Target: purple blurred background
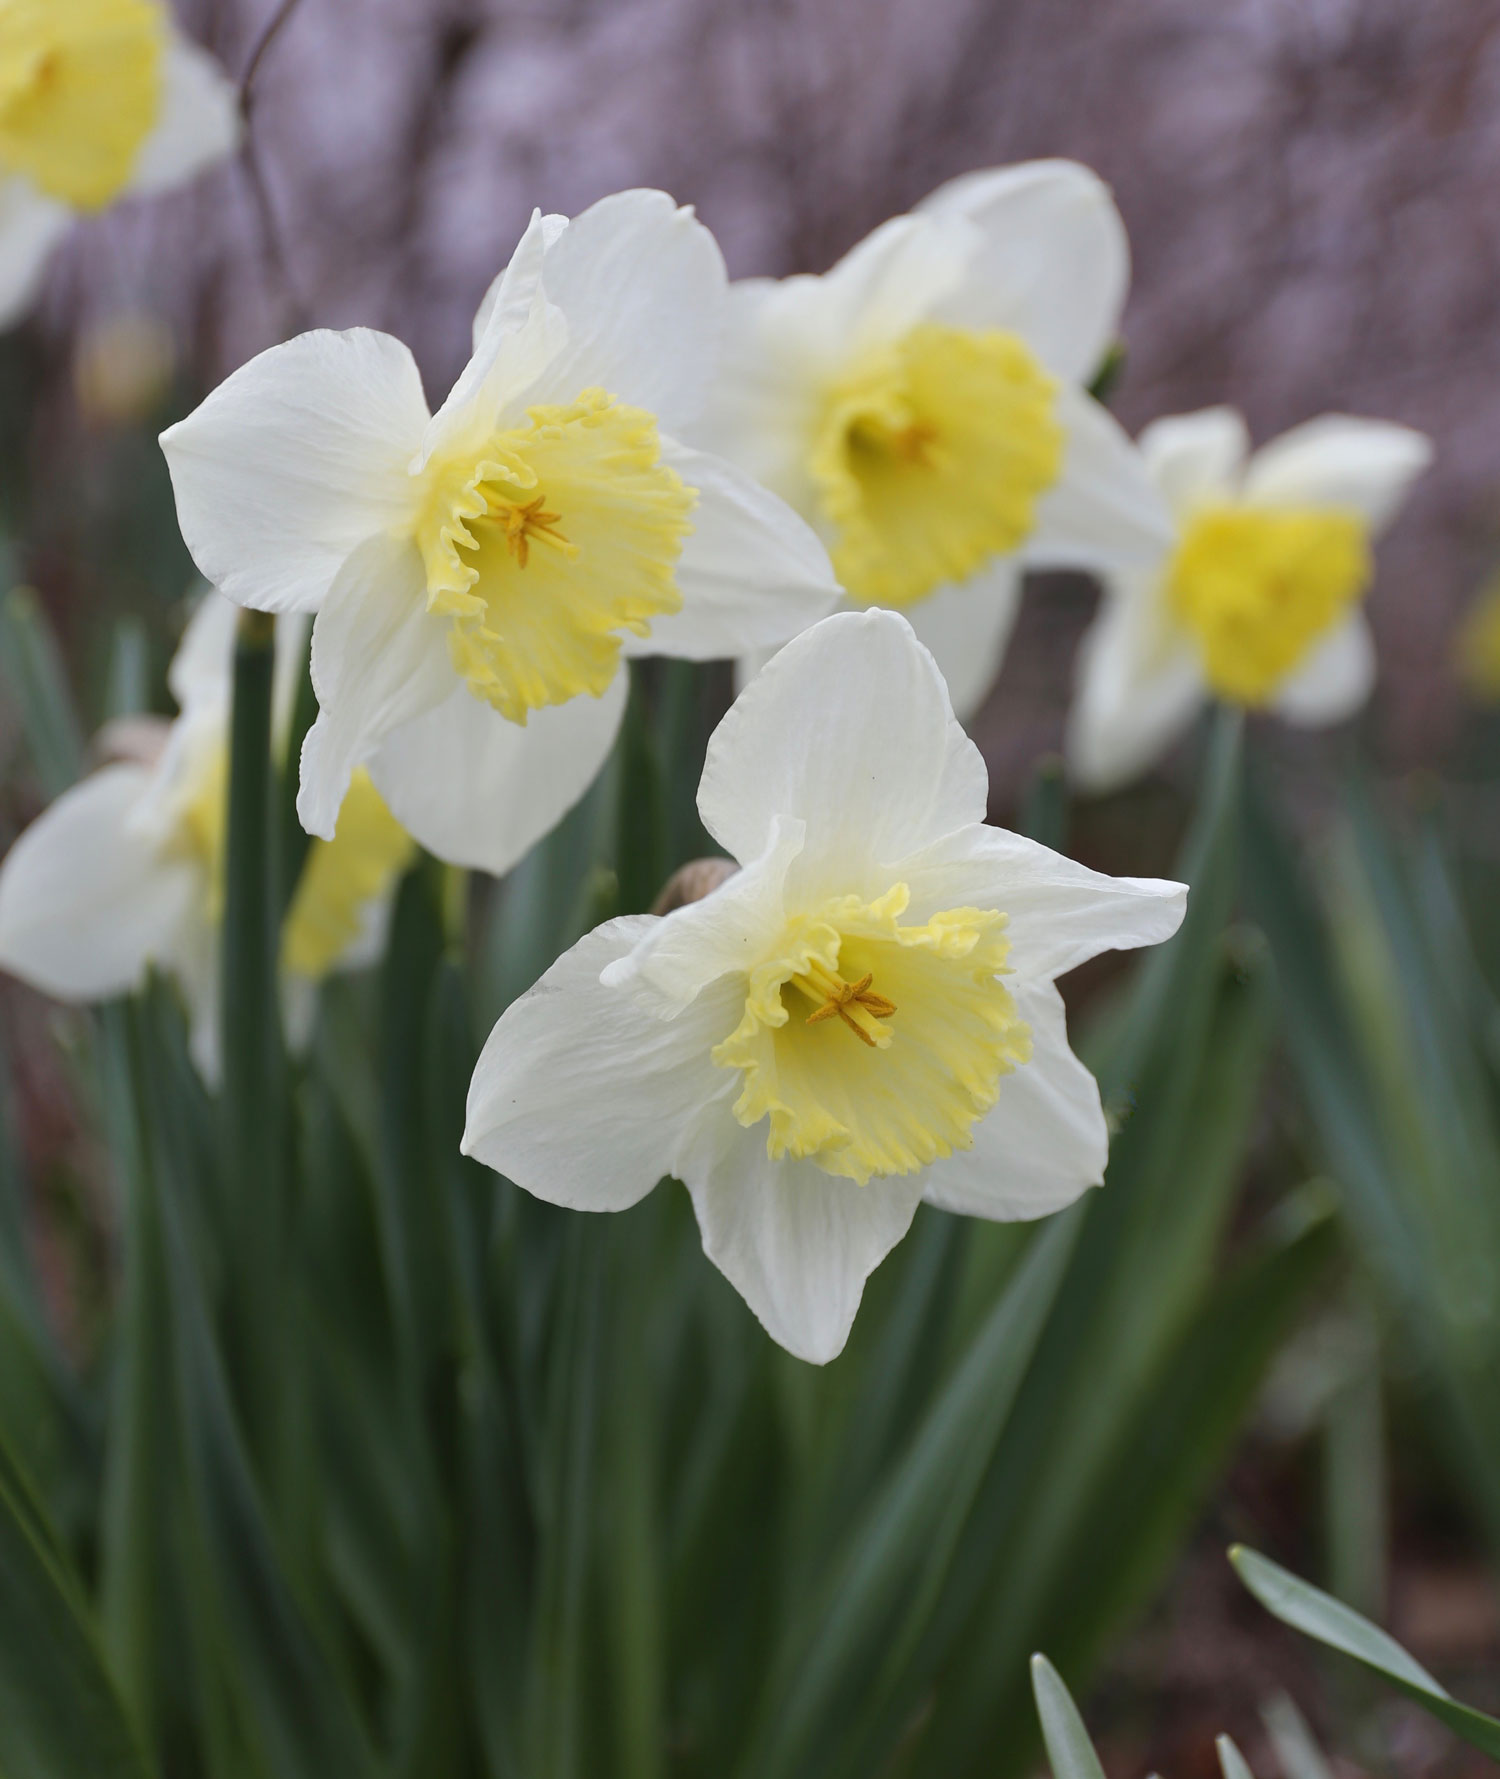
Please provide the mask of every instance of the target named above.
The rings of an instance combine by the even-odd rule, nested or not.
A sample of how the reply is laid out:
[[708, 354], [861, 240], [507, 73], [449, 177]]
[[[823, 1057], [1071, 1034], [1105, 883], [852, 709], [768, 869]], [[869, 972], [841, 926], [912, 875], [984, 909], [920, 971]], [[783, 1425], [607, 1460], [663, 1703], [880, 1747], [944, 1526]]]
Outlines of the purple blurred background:
[[[1454, 624], [1500, 557], [1500, 276], [1495, 176], [1500, 163], [1500, 6], [1469, 0], [1133, 0], [300, 0], [257, 79], [254, 136], [286, 268], [275, 274], [243, 164], [165, 202], [128, 208], [80, 230], [59, 263], [39, 326], [38, 469], [69, 442], [68, 398], [69, 340], [80, 323], [141, 309], [166, 316], [176, 336], [186, 397], [295, 326], [375, 324], [406, 337], [438, 395], [464, 359], [472, 309], [535, 205], [570, 212], [624, 184], [659, 184], [700, 208], [737, 274], [822, 269], [880, 220], [965, 168], [1051, 154], [1082, 158], [1113, 183], [1135, 247], [1135, 280], [1125, 326], [1130, 360], [1114, 402], [1128, 424], [1226, 399], [1243, 408], [1258, 439], [1327, 408], [1392, 417], [1433, 433], [1439, 461], [1385, 547], [1374, 607], [1386, 682], [1375, 726], [1381, 757], [1396, 769], [1442, 759], [1462, 709], [1450, 667]], [[1016, 778], [1059, 734], [1073, 648], [1093, 595], [1067, 582], [1033, 590], [1012, 658], [978, 730], [1003, 781]], [[182, 19], [238, 75], [274, 7], [269, 0], [194, 0]]]

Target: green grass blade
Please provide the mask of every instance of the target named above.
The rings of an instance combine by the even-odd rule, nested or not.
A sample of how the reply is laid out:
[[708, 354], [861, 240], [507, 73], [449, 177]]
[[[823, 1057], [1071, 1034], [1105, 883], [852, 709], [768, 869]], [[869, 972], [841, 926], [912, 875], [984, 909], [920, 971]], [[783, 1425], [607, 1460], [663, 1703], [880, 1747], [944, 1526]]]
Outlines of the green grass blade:
[[75, 1774], [88, 1779], [146, 1779], [151, 1770], [109, 1675], [79, 1584], [71, 1572], [41, 1502], [10, 1451], [0, 1442], [0, 1713], [0, 1771], [9, 1779], [58, 1779]]
[[1349, 1607], [1245, 1546], [1233, 1547], [1229, 1556], [1245, 1586], [1267, 1610], [1287, 1625], [1355, 1659], [1384, 1678], [1468, 1742], [1500, 1761], [1500, 1721], [1452, 1699], [1433, 1677], [1388, 1634]]
[[[0, 675], [15, 699], [34, 766], [44, 794], [52, 799], [75, 782], [83, 771], [85, 752], [83, 735], [53, 634], [34, 593], [25, 588], [14, 588], [0, 597]], [[8, 574], [9, 562], [0, 558], [0, 582]]]
[[1216, 1749], [1223, 1779], [1255, 1779], [1251, 1769], [1236, 1745], [1228, 1735], [1224, 1734], [1216, 1738]]
[[1031, 1658], [1031, 1678], [1036, 1707], [1054, 1779], [1105, 1779], [1102, 1767], [1077, 1707], [1061, 1677], [1045, 1656], [1038, 1654]]

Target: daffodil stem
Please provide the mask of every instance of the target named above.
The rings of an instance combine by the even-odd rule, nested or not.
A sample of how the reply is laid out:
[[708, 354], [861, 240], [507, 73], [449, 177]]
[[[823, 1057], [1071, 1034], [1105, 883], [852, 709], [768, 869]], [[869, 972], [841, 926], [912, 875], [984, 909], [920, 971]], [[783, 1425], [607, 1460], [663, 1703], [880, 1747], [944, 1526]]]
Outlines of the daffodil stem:
[[289, 1217], [288, 1136], [278, 1000], [278, 931], [275, 794], [271, 728], [275, 619], [249, 611], [241, 618], [235, 651], [221, 967], [223, 1084], [221, 1101], [227, 1224], [235, 1245], [228, 1306], [230, 1355], [252, 1452], [264, 1468], [272, 1470], [289, 1370], [281, 1364], [287, 1321], [282, 1293]]
[[310, 846], [311, 838], [301, 824], [296, 808], [302, 743], [316, 719], [318, 707], [309, 664], [304, 663], [292, 709], [285, 747], [280, 763], [278, 829], [280, 909], [283, 915], [293, 899]]
[[621, 736], [621, 765], [617, 862], [619, 914], [643, 913], [651, 907], [667, 874], [667, 835], [661, 754], [652, 728], [643, 671], [640, 663], [632, 663], [630, 696]]

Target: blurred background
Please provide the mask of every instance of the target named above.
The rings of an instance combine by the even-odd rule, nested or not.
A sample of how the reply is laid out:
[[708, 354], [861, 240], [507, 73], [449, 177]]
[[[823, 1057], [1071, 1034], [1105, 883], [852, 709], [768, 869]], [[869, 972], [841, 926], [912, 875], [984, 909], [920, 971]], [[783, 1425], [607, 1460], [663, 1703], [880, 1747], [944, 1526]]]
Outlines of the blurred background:
[[[107, 709], [111, 677], [135, 664], [158, 689], [192, 571], [177, 539], [155, 432], [250, 355], [304, 325], [384, 327], [410, 342], [435, 395], [465, 361], [473, 309], [535, 206], [571, 213], [622, 185], [658, 185], [699, 208], [737, 275], [823, 270], [877, 223], [958, 172], [1053, 154], [1084, 160], [1112, 184], [1132, 238], [1134, 273], [1115, 408], [1128, 426], [1224, 400], [1242, 408], [1258, 441], [1327, 409], [1401, 420], [1433, 435], [1437, 460], [1383, 546], [1373, 610], [1383, 679], [1363, 726], [1367, 757], [1400, 799], [1445, 776], [1473, 859], [1500, 863], [1494, 720], [1462, 667], [1464, 624], [1500, 563], [1500, 4], [1456, 0], [780, 0], [301, 0], [257, 74], [250, 155], [179, 194], [80, 226], [57, 259], [40, 312], [0, 346], [0, 505], [87, 711]], [[1342, 1423], [1322, 1418], [1365, 1325], [1344, 1312], [1303, 1332], [1274, 1371], [1260, 1412], [1167, 1594], [1117, 1651], [1096, 1700], [1111, 1768], [1207, 1773], [1218, 1727], [1261, 1749], [1253, 1702], [1286, 1685], [1316, 1720], [1328, 1704], [1304, 1649], [1247, 1601], [1221, 1560], [1224, 1543], [1248, 1530], [1319, 1567], [1319, 1440], [1349, 1436], [1356, 1467], [1388, 1443], [1356, 1424], [1383, 1407], [1352, 1399]], [[1397, 1439], [1393, 1490], [1372, 1483], [1373, 1512], [1391, 1512], [1390, 1621], [1422, 1660], [1463, 1674], [1479, 1704], [1500, 1700], [1500, 1618], [1477, 1532], [1422, 1440]], [[18, 1076], [23, 1146], [53, 1199], [37, 1239], [68, 1250], [56, 1266], [59, 1313], [83, 1346], [110, 1261], [97, 1196], [101, 1168], [45, 1034], [50, 1010], [7, 982], [0, 1003]], [[1005, 670], [975, 729], [992, 767], [996, 819], [1018, 809], [1039, 759], [1059, 746], [1077, 640], [1097, 594], [1085, 580], [1051, 576], [1033, 584]], [[1108, 869], [1164, 870], [1194, 776], [1184, 756], [1149, 787], [1077, 817], [1075, 851]], [[1310, 836], [1326, 815], [1350, 738], [1267, 732], [1262, 741]], [[182, 0], [181, 21], [238, 76], [273, 10], [267, 0]], [[0, 850], [42, 803], [21, 755], [14, 711], [0, 705]], [[1463, 1771], [1447, 1742], [1397, 1705], [1390, 1740], [1410, 1774]], [[1288, 1089], [1273, 1080], [1248, 1181], [1280, 1143]]]

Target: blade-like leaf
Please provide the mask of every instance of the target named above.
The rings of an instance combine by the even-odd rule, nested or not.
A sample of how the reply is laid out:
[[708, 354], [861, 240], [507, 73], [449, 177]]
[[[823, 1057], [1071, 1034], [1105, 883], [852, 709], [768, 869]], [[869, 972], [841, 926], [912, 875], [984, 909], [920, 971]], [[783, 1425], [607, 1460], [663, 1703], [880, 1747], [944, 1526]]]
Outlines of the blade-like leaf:
[[1233, 1740], [1226, 1734], [1221, 1734], [1216, 1740], [1216, 1748], [1223, 1779], [1255, 1779], [1252, 1771]]
[[1046, 1747], [1055, 1779], [1105, 1779], [1104, 1772], [1077, 1707], [1061, 1677], [1045, 1656], [1036, 1653], [1031, 1660], [1032, 1687]]
[[40, 1501], [9, 1450], [0, 1443], [0, 1771], [9, 1779], [56, 1779], [75, 1774], [93, 1779], [146, 1779], [150, 1770], [109, 1676], [82, 1595]]
[[[83, 738], [54, 637], [34, 593], [25, 588], [15, 588], [0, 597], [0, 675], [14, 699], [41, 788], [49, 798], [57, 796], [81, 775], [84, 758]], [[0, 556], [0, 585], [9, 572], [9, 558]]]
[[1341, 1602], [1246, 1547], [1234, 1547], [1229, 1556], [1242, 1580], [1263, 1606], [1284, 1623], [1352, 1657], [1385, 1678], [1463, 1738], [1500, 1760], [1500, 1721], [1455, 1700], [1391, 1636]]

